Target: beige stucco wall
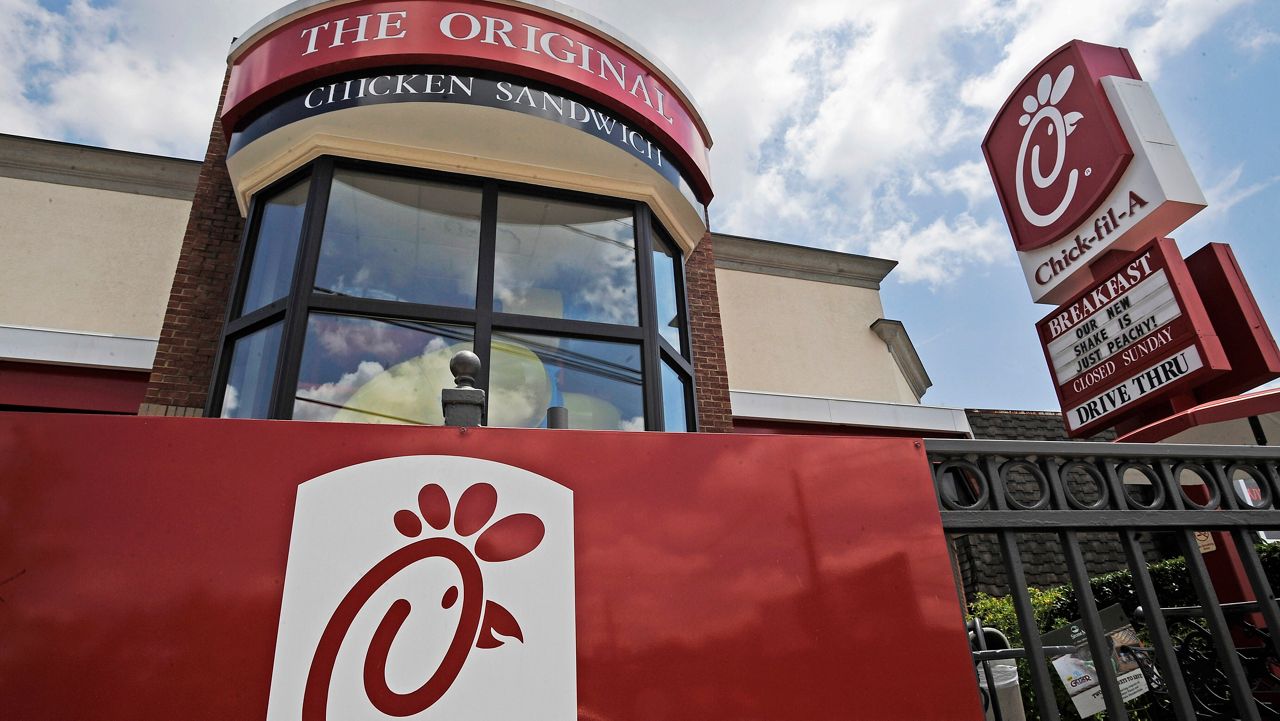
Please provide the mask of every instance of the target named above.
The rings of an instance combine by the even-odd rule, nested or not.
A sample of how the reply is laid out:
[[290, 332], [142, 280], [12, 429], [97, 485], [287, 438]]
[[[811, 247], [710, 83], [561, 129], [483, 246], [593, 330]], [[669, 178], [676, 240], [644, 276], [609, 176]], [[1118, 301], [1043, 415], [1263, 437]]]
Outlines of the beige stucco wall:
[[884, 315], [878, 291], [874, 289], [718, 268], [716, 273], [729, 384], [734, 391], [752, 391], [913, 404], [918, 402], [884, 342], [869, 326]]
[[0, 292], [0, 324], [109, 334], [145, 338], [158, 338], [191, 205], [189, 201], [131, 193], [0, 177]]

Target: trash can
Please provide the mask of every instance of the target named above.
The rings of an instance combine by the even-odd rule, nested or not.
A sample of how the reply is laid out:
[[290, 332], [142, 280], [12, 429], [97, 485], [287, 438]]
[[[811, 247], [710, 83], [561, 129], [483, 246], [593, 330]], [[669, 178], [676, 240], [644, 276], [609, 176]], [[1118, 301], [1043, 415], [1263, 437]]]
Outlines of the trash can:
[[[987, 721], [995, 721], [996, 717], [993, 706], [998, 703], [1002, 721], [1026, 721], [1020, 688], [1017, 661], [1013, 659], [999, 659], [975, 664], [975, 670], [977, 675], [979, 687], [984, 698]], [[983, 628], [983, 639], [986, 650], [1003, 650], [1011, 647], [1007, 637], [997, 629]], [[979, 650], [976, 635], [971, 629], [969, 636], [972, 650]], [[984, 670], [984, 665], [990, 669], [994, 689], [988, 687], [987, 675]]]
[[1020, 688], [1017, 663], [1014, 659], [987, 661], [995, 687], [993, 693], [987, 686], [987, 678], [982, 663], [977, 664], [977, 671], [979, 687], [989, 700], [986, 710], [986, 720], [992, 721], [996, 719], [992, 705], [998, 703], [1003, 721], [1025, 721], [1025, 715]]

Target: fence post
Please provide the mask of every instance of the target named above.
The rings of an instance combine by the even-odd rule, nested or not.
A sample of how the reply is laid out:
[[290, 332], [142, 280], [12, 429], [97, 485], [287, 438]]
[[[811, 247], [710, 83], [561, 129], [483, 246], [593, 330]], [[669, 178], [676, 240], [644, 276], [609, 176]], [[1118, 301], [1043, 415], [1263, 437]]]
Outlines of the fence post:
[[456, 388], [443, 388], [441, 398], [445, 426], [472, 427], [482, 426], [486, 402], [486, 391], [474, 387], [475, 379], [481, 369], [480, 358], [470, 351], [460, 351], [451, 358], [449, 368], [454, 377]]

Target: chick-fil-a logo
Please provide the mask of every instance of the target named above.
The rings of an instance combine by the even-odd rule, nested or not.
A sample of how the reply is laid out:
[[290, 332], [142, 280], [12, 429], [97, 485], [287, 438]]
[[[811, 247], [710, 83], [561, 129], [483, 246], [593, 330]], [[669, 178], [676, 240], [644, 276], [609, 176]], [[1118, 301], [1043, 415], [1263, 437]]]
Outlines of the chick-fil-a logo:
[[329, 473], [300, 486], [289, 555], [268, 718], [319, 721], [356, 718], [447, 718], [462, 721], [498, 718], [573, 719], [576, 710], [573, 582], [572, 497], [568, 489], [547, 479], [501, 463], [448, 456], [416, 456], [375, 461]]
[[[1075, 73], [1074, 66], [1068, 65], [1061, 72], [1055, 81], [1050, 74], [1044, 74], [1039, 82], [1036, 94], [1024, 96], [1023, 105], [1024, 112], [1018, 123], [1026, 128], [1018, 153], [1016, 173], [1016, 187], [1020, 210], [1025, 218], [1032, 224], [1039, 227], [1047, 226], [1062, 217], [1074, 198], [1079, 178], [1079, 169], [1070, 169], [1062, 199], [1055, 208], [1044, 214], [1035, 209], [1027, 195], [1026, 179], [1029, 174], [1036, 187], [1042, 189], [1054, 187], [1062, 176], [1067, 155], [1067, 138], [1076, 130], [1076, 125], [1083, 117], [1082, 113], [1073, 111], [1064, 114], [1057, 106], [1070, 87]], [[1043, 122], [1046, 135], [1054, 145], [1052, 156], [1056, 160], [1048, 174], [1042, 171], [1041, 146], [1034, 137]], [[1027, 163], [1030, 159], [1029, 173]]]
[[994, 120], [982, 147], [1018, 251], [1038, 249], [1065, 238], [1090, 216], [1118, 182], [1133, 155], [1100, 81], [1106, 75], [1138, 78], [1126, 50], [1072, 41], [1046, 58], [1016, 88]]

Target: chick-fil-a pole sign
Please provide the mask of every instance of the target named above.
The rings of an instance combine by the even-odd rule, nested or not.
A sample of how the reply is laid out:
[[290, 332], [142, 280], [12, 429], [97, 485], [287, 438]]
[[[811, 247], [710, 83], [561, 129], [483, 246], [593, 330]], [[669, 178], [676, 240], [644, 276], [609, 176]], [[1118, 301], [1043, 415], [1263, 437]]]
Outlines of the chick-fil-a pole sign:
[[1038, 322], [1037, 329], [1071, 435], [1087, 435], [1175, 391], [1189, 388], [1229, 368], [1229, 364], [1185, 263], [1172, 239], [1159, 239], [1140, 249], [1106, 276]]
[[358, 1], [335, 4], [313, 2], [241, 40], [231, 54], [229, 84], [221, 115], [228, 134], [255, 109], [286, 92], [323, 78], [379, 67], [425, 65], [491, 70], [552, 85], [609, 107], [671, 149], [687, 172], [701, 202], [711, 201], [708, 154], [711, 138], [688, 97], [653, 64], [600, 31], [530, 6], [459, 0]]
[[1148, 84], [1143, 82], [1127, 50], [1074, 40], [1053, 53], [1024, 78], [995, 117], [982, 146], [1034, 302], [1062, 303], [1092, 281], [1087, 268], [1110, 250], [1134, 251], [1152, 238], [1166, 235], [1205, 206], [1205, 199]]
[[[0, 708], [5, 719], [126, 721], [268, 719], [516, 721], [712, 721], [829, 719], [979, 721], [982, 712], [927, 457], [919, 440], [436, 428], [230, 420], [0, 414]], [[920, 649], [927, 649], [928, 694], [919, 687]]]

